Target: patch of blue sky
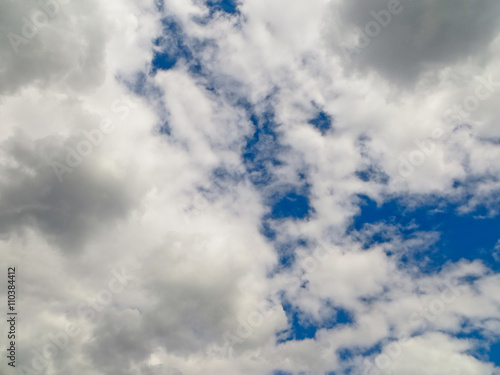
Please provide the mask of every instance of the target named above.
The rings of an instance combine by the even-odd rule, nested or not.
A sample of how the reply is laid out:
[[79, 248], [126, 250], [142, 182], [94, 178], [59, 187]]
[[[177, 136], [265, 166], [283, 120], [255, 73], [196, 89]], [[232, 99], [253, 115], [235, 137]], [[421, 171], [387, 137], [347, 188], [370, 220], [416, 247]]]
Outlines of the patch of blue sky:
[[117, 79], [123, 83], [130, 91], [139, 96], [148, 96], [148, 92], [150, 91], [151, 87], [148, 81], [147, 76], [144, 72], [140, 72], [131, 77], [118, 77]]
[[288, 341], [295, 340], [299, 341], [307, 339], [314, 339], [317, 331], [321, 329], [331, 329], [340, 325], [346, 325], [355, 323], [351, 315], [348, 311], [342, 308], [329, 306], [330, 308], [330, 313], [328, 318], [321, 321], [314, 321], [298, 308], [284, 299], [282, 301], [282, 306], [286, 314], [289, 326], [289, 329], [277, 333], [277, 342], [282, 343]]
[[[426, 264], [422, 271], [429, 272], [439, 271], [444, 264], [465, 259], [472, 261], [479, 258], [488, 266], [497, 272], [500, 268], [496, 247], [500, 237], [500, 216], [487, 216], [485, 208], [480, 208], [473, 212], [465, 214], [458, 212], [459, 205], [442, 201], [432, 204], [425, 204], [415, 207], [411, 207], [402, 200], [394, 199], [379, 205], [368, 197], [361, 197], [362, 201], [360, 214], [354, 218], [353, 224], [347, 232], [359, 231], [368, 225], [379, 223], [396, 226], [404, 240], [423, 232], [439, 232], [439, 237], [433, 246], [426, 252], [420, 252], [414, 253], [426, 259]], [[374, 233], [370, 243], [388, 242], [391, 238], [386, 238], [380, 233]]]
[[277, 233], [273, 225], [272, 221], [268, 220], [264, 220], [261, 222], [260, 229], [260, 233], [264, 236], [269, 240], [271, 241], [275, 241], [277, 236]]
[[303, 219], [309, 216], [312, 210], [307, 194], [300, 194], [293, 190], [278, 194], [274, 197], [270, 216], [271, 219], [282, 219], [286, 218]]
[[278, 255], [279, 263], [279, 269], [288, 268], [293, 266], [296, 258], [296, 250], [301, 247], [307, 247], [308, 245], [306, 240], [301, 238], [290, 238], [285, 241], [275, 241], [274, 244], [275, 249]]
[[157, 70], [167, 70], [173, 68], [179, 60], [183, 60], [187, 63], [191, 63], [194, 57], [190, 48], [187, 44], [187, 38], [181, 27], [175, 19], [171, 18], [166, 18], [162, 20], [163, 28], [163, 35], [155, 40], [156, 49], [157, 49], [152, 62], [152, 74], [155, 74]]
[[250, 181], [255, 185], [262, 187], [268, 185], [271, 181], [273, 177], [273, 169], [283, 163], [278, 157], [279, 153], [283, 148], [279, 140], [279, 135], [276, 130], [276, 126], [273, 120], [273, 116], [272, 112], [266, 112], [259, 116], [254, 113], [249, 113], [249, 118], [254, 127], [254, 131], [251, 137], [249, 137], [243, 151], [243, 161], [249, 174]]
[[272, 241], [279, 257], [279, 268], [292, 266], [295, 260], [295, 252], [297, 248], [304, 245], [301, 238], [288, 238], [284, 240], [276, 231], [277, 224], [284, 220], [306, 220], [315, 211], [310, 203], [310, 189], [305, 172], [298, 172], [296, 185], [281, 182], [277, 170], [285, 164], [282, 160], [283, 155], [290, 150], [281, 144], [280, 133], [274, 119], [274, 112], [271, 106], [272, 100], [272, 95], [266, 98], [268, 110], [258, 113], [253, 106], [244, 99], [239, 99], [238, 104], [247, 112], [247, 117], [253, 126], [253, 132], [248, 138], [242, 152], [242, 157], [249, 181], [255, 186], [262, 195], [264, 204], [268, 207], [268, 212], [262, 217], [261, 232], [268, 240]]
[[387, 184], [389, 180], [389, 176], [387, 174], [373, 166], [369, 166], [361, 170], [357, 171], [356, 172], [356, 176], [360, 179], [365, 182], [372, 182], [385, 185]]
[[[280, 135], [274, 120], [274, 115], [272, 111], [265, 112], [260, 115], [256, 114], [248, 103], [246, 108], [250, 121], [253, 125], [255, 131], [248, 139], [243, 151], [242, 158], [250, 181], [262, 193], [264, 202], [269, 209], [268, 213], [262, 218], [261, 233], [270, 240], [275, 242], [275, 247], [280, 259], [280, 265], [287, 267], [293, 264], [295, 257], [295, 249], [302, 244], [300, 239], [290, 239], [280, 244], [277, 239], [274, 222], [282, 220], [293, 219], [299, 220], [306, 219], [313, 212], [309, 198], [309, 187], [304, 175], [299, 175], [299, 186], [280, 185], [279, 179], [274, 171], [284, 164], [280, 159], [280, 153], [287, 149], [280, 144]], [[267, 192], [272, 184], [272, 193]]]
[[234, 14], [238, 13], [238, 5], [237, 1], [233, 0], [207, 0], [206, 4], [212, 12], [224, 12], [230, 14]]
[[294, 187], [275, 193], [268, 199], [267, 204], [270, 211], [262, 219], [262, 233], [269, 239], [275, 241], [275, 248], [278, 254], [280, 266], [288, 267], [292, 266], [295, 260], [295, 252], [298, 247], [307, 247], [307, 241], [301, 238], [290, 238], [285, 241], [277, 241], [276, 234], [273, 224], [282, 220], [303, 220], [308, 218], [314, 211], [310, 204], [309, 198], [308, 185], [306, 185], [298, 188]]
[[308, 122], [310, 124], [320, 131], [322, 135], [327, 135], [325, 134], [329, 131], [328, 130], [332, 129], [333, 118], [330, 115], [323, 111], [319, 111], [316, 116]]
[[342, 348], [342, 347], [337, 350], [337, 355], [338, 353], [340, 360], [347, 361], [355, 357], [369, 357], [381, 353], [383, 348], [382, 342], [381, 342], [369, 347], [362, 347]]
[[[261, 114], [257, 114], [253, 106], [243, 99], [238, 102], [245, 109], [248, 118], [253, 126], [253, 133], [248, 137], [245, 145], [242, 151], [242, 159], [250, 182], [260, 190], [266, 202], [270, 207], [280, 199], [276, 197], [270, 199], [266, 197], [267, 191], [269, 187], [277, 178], [275, 175], [275, 169], [284, 163], [278, 158], [280, 153], [284, 148], [280, 142], [279, 136], [272, 111], [267, 111]], [[272, 220], [270, 213], [263, 218], [262, 227], [262, 232], [268, 239], [273, 240], [277, 237], [270, 220]]]
[[[263, 194], [266, 203], [270, 209], [269, 214], [265, 216], [264, 220], [276, 220], [292, 218], [299, 219], [307, 218], [313, 211], [309, 199], [309, 187], [304, 173], [298, 173], [298, 186], [290, 186], [284, 184], [271, 194], [267, 194], [268, 187], [272, 184], [274, 189], [281, 184], [275, 172], [278, 167], [285, 165], [280, 156], [287, 148], [281, 144], [279, 131], [274, 120], [274, 113], [271, 109], [258, 115], [250, 104], [242, 102], [255, 131], [248, 138], [242, 153], [243, 162], [246, 168], [250, 180]], [[266, 99], [270, 101], [271, 97]]]
[[277, 342], [282, 343], [288, 341], [295, 340], [300, 341], [306, 339], [313, 339], [315, 336], [318, 329], [317, 324], [309, 320], [301, 311], [290, 304], [286, 302], [282, 302], [282, 306], [286, 314], [288, 322], [290, 328], [286, 330], [277, 333]]
[[488, 360], [493, 363], [497, 366], [500, 366], [500, 340], [497, 341], [490, 345], [488, 352]]
[[244, 17], [240, 17], [241, 14], [238, 8], [239, 5], [237, 1], [233, 0], [207, 0], [205, 4], [209, 12], [203, 15], [198, 15], [193, 18], [194, 21], [201, 25], [206, 25], [221, 17], [232, 18], [234, 23], [233, 24], [234, 27], [239, 27], [242, 21], [244, 21]]
[[175, 18], [167, 17], [162, 20], [163, 28], [162, 36], [158, 37], [154, 42], [156, 47], [156, 51], [153, 57], [151, 71], [153, 75], [159, 70], [170, 70], [180, 62], [186, 66], [189, 72], [195, 76], [202, 77], [209, 77], [210, 73], [203, 64], [201, 56], [209, 50], [217, 48], [215, 40], [205, 38], [197, 38], [189, 37], [183, 30], [181, 26]]
[[359, 146], [359, 151], [364, 161], [364, 166], [355, 172], [356, 176], [361, 180], [365, 182], [372, 183], [382, 184], [386, 185], [389, 181], [389, 177], [377, 163], [370, 155], [369, 148], [369, 142], [371, 138], [367, 135], [363, 135], [358, 138], [357, 143], [358, 148]]
[[165, 134], [169, 135], [171, 131], [167, 119], [166, 121], [167, 115], [163, 105], [162, 104], [162, 94], [161, 89], [150, 80], [148, 80], [148, 76], [143, 72], [140, 72], [132, 77], [118, 77], [117, 79], [121, 82], [134, 94], [148, 99], [149, 103], [155, 105], [156, 109], [163, 119], [156, 127], [159, 132]]
[[378, 354], [382, 353], [383, 346], [382, 342], [378, 342], [378, 343], [369, 347], [352, 347], [348, 348], [344, 347], [337, 349], [337, 354], [343, 366], [342, 370], [339, 374], [345, 374], [358, 373], [351, 361], [355, 358], [366, 358], [378, 355]]
[[490, 332], [489, 336], [483, 335], [482, 331], [473, 328], [471, 329], [465, 322], [462, 327], [462, 331], [454, 336], [459, 339], [465, 339], [474, 343], [474, 348], [465, 353], [485, 362], [491, 362], [500, 367], [500, 336], [492, 337]]
[[216, 167], [211, 174], [211, 179], [214, 185], [221, 190], [229, 188], [232, 184], [240, 182], [244, 180], [244, 175], [242, 172], [230, 167], [225, 166], [220, 166]]

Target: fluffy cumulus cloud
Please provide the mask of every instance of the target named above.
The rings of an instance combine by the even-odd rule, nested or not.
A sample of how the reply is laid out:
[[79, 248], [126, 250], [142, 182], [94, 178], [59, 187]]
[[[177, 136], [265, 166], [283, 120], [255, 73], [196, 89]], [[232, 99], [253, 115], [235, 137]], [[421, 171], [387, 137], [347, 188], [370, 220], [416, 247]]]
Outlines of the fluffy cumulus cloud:
[[[0, 2], [0, 243], [3, 286], [10, 266], [16, 269], [17, 322], [14, 357], [0, 357], [1, 374], [128, 374], [132, 375], [263, 374], [421, 374], [500, 375], [499, 181], [500, 5], [497, 1], [327, 0], [292, 1], [288, 0], [131, 0], [119, 1], [31, 0]], [[1, 353], [11, 353], [11, 342], [2, 334]], [[7, 283], [0, 294], [7, 305]], [[3, 316], [2, 333], [10, 329]]]

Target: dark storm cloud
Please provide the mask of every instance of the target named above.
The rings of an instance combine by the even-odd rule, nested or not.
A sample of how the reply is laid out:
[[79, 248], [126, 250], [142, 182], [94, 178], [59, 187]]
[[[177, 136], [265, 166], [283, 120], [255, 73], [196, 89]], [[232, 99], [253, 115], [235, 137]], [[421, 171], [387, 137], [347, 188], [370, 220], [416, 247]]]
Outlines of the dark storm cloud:
[[65, 153], [65, 148], [58, 149], [55, 142], [43, 145], [47, 140], [34, 141], [26, 137], [21, 131], [14, 136], [5, 141], [2, 146], [4, 158], [10, 161], [0, 167], [0, 234], [7, 236], [14, 231], [21, 231], [27, 227], [34, 227], [46, 234], [49, 238], [68, 252], [78, 251], [85, 242], [87, 235], [98, 230], [102, 230], [115, 219], [125, 216], [134, 203], [133, 193], [134, 189], [109, 174], [90, 167], [85, 162], [66, 175], [62, 182], [58, 179], [45, 154], [48, 148], [53, 148], [52, 152]]
[[435, 73], [444, 68], [469, 60], [481, 65], [489, 58], [488, 47], [498, 34], [500, 14], [500, 2], [492, 0], [479, 1], [459, 0], [420, 1], [404, 0], [383, 0], [369, 1], [356, 0], [341, 2], [327, 22], [329, 31], [327, 37], [329, 45], [340, 53], [348, 69], [356, 69], [364, 72], [375, 71], [394, 83], [400, 85], [412, 85], [425, 73]]

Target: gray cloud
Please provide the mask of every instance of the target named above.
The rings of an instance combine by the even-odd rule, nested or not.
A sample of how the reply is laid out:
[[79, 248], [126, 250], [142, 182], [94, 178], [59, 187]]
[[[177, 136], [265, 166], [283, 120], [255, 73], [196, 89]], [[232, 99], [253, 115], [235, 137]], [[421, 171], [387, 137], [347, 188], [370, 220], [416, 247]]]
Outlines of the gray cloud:
[[[500, 4], [493, 0], [479, 1], [457, 0], [419, 1], [401, 0], [400, 5], [392, 8], [388, 4], [394, 3], [390, 0], [369, 1], [355, 0], [335, 3], [334, 13], [324, 20], [330, 32], [327, 36], [327, 44], [343, 56], [346, 50], [352, 61], [344, 61], [348, 70], [357, 69], [363, 72], [375, 71], [396, 85], [413, 85], [424, 75], [428, 73], [436, 76], [440, 70], [461, 63], [471, 61], [480, 66], [492, 56], [488, 49], [491, 42], [498, 36], [500, 11]], [[358, 45], [356, 38], [362, 32], [366, 35], [367, 27], [369, 43], [366, 47], [360, 47], [357, 51], [350, 49]], [[388, 8], [398, 10], [389, 15]], [[379, 14], [379, 20], [373, 13]]]
[[68, 150], [62, 145], [69, 146], [71, 142], [59, 144], [50, 139], [32, 140], [21, 131], [2, 143], [3, 157], [10, 162], [3, 165], [0, 171], [2, 178], [0, 182], [0, 233], [6, 234], [21, 231], [27, 226], [32, 226], [44, 232], [48, 238], [70, 253], [80, 250], [85, 243], [88, 235], [104, 229], [116, 219], [124, 218], [137, 201], [133, 184], [125, 183], [126, 179], [117, 179], [110, 175], [91, 168], [88, 162], [67, 173], [62, 181], [59, 181], [47, 156], [47, 150], [53, 148], [49, 153], [60, 154], [63, 161]]
[[54, 83], [70, 89], [83, 90], [91, 89], [105, 78], [104, 53], [108, 35], [104, 30], [103, 20], [99, 15], [99, 4], [93, 1], [78, 2], [65, 0], [29, 0], [21, 2], [1, 2], [0, 7], [0, 58], [2, 65], [0, 72], [0, 94], [12, 94], [24, 87], [31, 85], [46, 86]]

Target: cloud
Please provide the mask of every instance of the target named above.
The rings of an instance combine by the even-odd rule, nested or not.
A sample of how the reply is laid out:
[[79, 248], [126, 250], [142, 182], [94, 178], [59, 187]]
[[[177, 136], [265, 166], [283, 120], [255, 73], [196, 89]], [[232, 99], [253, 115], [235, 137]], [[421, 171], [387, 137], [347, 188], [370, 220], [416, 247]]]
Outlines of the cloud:
[[346, 61], [345, 65], [366, 72], [375, 71], [396, 85], [414, 85], [424, 78], [428, 79], [438, 78], [441, 71], [463, 64], [471, 64], [481, 67], [492, 58], [492, 44], [497, 36], [498, 28], [497, 20], [500, 8], [495, 1], [477, 2], [426, 1], [418, 3], [411, 1], [389, 1], [382, 0], [368, 3], [360, 1], [349, 2], [345, 1], [331, 1], [333, 16], [324, 21], [330, 26], [331, 33], [328, 42], [331, 47], [349, 58], [350, 64]]
[[[270, 374], [276, 371], [317, 374], [334, 371], [419, 374], [463, 373], [486, 374], [498, 372], [498, 363], [477, 353], [498, 338], [498, 274], [493, 261], [448, 258], [440, 240], [445, 226], [435, 222], [430, 210], [446, 212], [443, 218], [496, 219], [498, 199], [498, 83], [497, 22], [499, 7], [493, 2], [401, 1], [401, 13], [386, 2], [308, 1], [238, 2], [234, 13], [200, 1], [45, 2], [1, 3], [0, 110], [4, 122], [0, 134], [0, 242], [2, 267], [19, 266], [19, 308], [24, 318], [18, 344], [18, 364], [39, 373], [106, 374]], [[370, 43], [345, 59], [342, 43], [356, 37], [372, 21], [387, 15], [392, 19]], [[393, 212], [362, 208], [367, 199], [373, 205], [396, 204], [411, 220], [398, 223]], [[44, 13], [49, 19], [29, 37], [23, 34], [23, 25]], [[315, 329], [300, 339], [292, 335], [310, 322]], [[330, 119], [320, 130], [311, 125], [317, 118]], [[438, 265], [430, 271], [424, 268], [431, 259]], [[424, 218], [414, 216], [429, 209]]]

